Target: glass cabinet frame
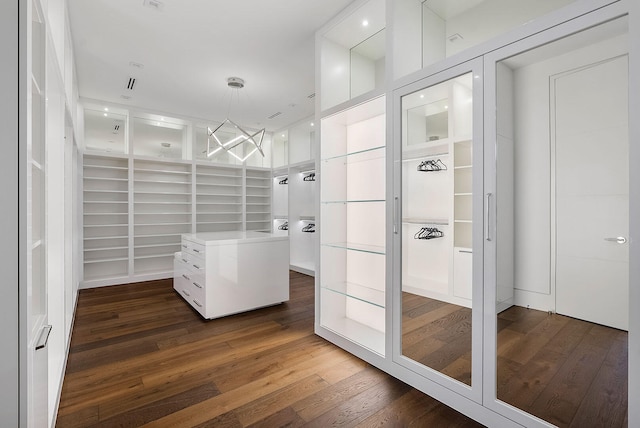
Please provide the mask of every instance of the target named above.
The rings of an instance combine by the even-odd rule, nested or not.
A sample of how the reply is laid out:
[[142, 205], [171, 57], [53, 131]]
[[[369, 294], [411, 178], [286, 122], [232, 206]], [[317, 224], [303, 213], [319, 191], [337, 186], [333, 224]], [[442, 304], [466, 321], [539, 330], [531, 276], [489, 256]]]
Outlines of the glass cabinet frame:
[[[389, 160], [393, 173], [393, 185], [391, 202], [393, 214], [391, 221], [392, 225], [388, 239], [393, 248], [388, 267], [392, 272], [391, 290], [392, 298], [392, 361], [427, 379], [438, 383], [445, 387], [478, 403], [482, 402], [483, 367], [482, 340], [481, 334], [483, 321], [483, 226], [484, 222], [483, 183], [483, 71], [481, 59], [475, 59], [424, 78], [395, 90], [393, 94], [393, 132], [392, 155]], [[403, 96], [446, 82], [471, 72], [473, 84], [472, 133], [463, 137], [466, 141], [471, 140], [472, 156], [471, 162], [472, 172], [472, 255], [472, 315], [471, 374], [472, 378], [471, 387], [444, 374], [410, 359], [402, 353], [402, 216], [403, 197], [402, 168], [402, 157], [404, 149], [402, 123], [402, 100]], [[442, 140], [442, 144], [453, 145], [454, 136], [450, 135]], [[454, 172], [453, 163], [448, 167]], [[448, 157], [452, 162], [453, 156]], [[453, 230], [453, 223], [449, 229]]]

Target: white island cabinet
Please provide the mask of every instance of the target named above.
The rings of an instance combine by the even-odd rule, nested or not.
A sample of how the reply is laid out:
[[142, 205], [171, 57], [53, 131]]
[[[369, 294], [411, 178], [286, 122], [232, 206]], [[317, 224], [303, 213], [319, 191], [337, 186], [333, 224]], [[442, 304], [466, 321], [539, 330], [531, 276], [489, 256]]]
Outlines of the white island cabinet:
[[181, 252], [177, 253], [174, 262], [174, 289], [206, 319], [211, 319], [289, 301], [289, 237], [254, 231], [230, 231], [189, 234], [182, 235]]

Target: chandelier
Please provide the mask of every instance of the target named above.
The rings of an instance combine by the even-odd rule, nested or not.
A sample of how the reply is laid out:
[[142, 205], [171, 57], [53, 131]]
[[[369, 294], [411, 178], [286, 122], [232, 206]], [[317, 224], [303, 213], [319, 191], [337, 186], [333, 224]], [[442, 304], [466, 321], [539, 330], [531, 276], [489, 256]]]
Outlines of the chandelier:
[[[213, 131], [209, 126], [207, 129], [208, 136], [207, 141], [207, 157], [210, 157], [222, 150], [224, 150], [241, 162], [245, 161], [252, 155], [258, 151], [264, 157], [262, 146], [265, 131], [265, 127], [254, 133], [248, 132], [235, 122], [228, 118], [228, 113], [227, 118], [217, 127]], [[244, 87], [244, 80], [237, 77], [231, 77], [227, 79], [228, 87], [238, 90]], [[248, 144], [254, 147], [243, 157], [239, 156], [233, 149], [244, 144]], [[236, 135], [230, 138], [225, 132], [221, 131], [224, 126], [232, 126], [236, 131]]]

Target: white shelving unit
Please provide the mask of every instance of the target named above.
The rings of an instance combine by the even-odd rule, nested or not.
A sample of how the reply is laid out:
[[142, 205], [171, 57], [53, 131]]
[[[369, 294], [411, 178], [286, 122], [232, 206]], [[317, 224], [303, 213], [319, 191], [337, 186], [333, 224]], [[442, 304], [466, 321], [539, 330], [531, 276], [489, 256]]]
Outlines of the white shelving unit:
[[[403, 291], [471, 308], [472, 238], [472, 177], [471, 104], [471, 75], [467, 74], [404, 96], [402, 100], [403, 149], [402, 168], [402, 287]], [[443, 236], [431, 239], [418, 239], [423, 228], [437, 229]]]
[[197, 233], [204, 232], [237, 231], [242, 230], [243, 214], [242, 194], [243, 190], [243, 174], [242, 167], [196, 164], [196, 229]]
[[270, 232], [272, 229], [271, 221], [272, 223], [271, 210], [272, 174], [270, 169], [262, 168], [246, 168], [245, 185], [246, 193], [245, 195], [246, 199], [245, 222], [247, 231], [265, 231]]
[[45, 186], [46, 180], [45, 153], [45, 121], [46, 117], [45, 66], [45, 39], [46, 35], [45, 26], [39, 10], [34, 4], [32, 11], [31, 29], [32, 33], [31, 42], [31, 124], [30, 129], [31, 133], [30, 144], [27, 150], [27, 210], [30, 216], [27, 231], [29, 247], [27, 251], [27, 264], [31, 266], [30, 275], [26, 280], [30, 298], [27, 307], [29, 342], [32, 342], [46, 322], [47, 307], [46, 268], [46, 199]]
[[279, 235], [289, 235], [289, 173], [288, 168], [284, 168], [274, 169], [272, 174], [273, 176], [272, 184], [273, 194], [272, 200], [273, 206], [273, 228], [272, 233]]
[[134, 159], [133, 182], [134, 221], [133, 228], [133, 275], [143, 275], [148, 274], [159, 275], [172, 273], [174, 253], [180, 250], [181, 234], [190, 233], [192, 228], [191, 207], [192, 197], [191, 178], [192, 180], [191, 163]]
[[289, 167], [289, 225], [290, 247], [290, 269], [309, 275], [314, 275], [316, 258], [316, 242], [317, 238], [315, 209], [316, 189], [316, 176], [315, 163], [306, 162]]
[[84, 260], [84, 278], [86, 282], [97, 279], [111, 279], [123, 277], [127, 277], [129, 273], [129, 247], [128, 240], [129, 216], [128, 193], [128, 159], [124, 157], [109, 157], [93, 155], [85, 155], [83, 171], [83, 214], [84, 236], [83, 240]]
[[320, 175], [321, 185], [320, 276], [320, 326], [383, 356], [385, 352], [385, 174], [386, 133], [385, 102], [386, 97], [382, 96], [330, 116], [321, 119]]
[[[273, 234], [288, 234], [290, 246], [290, 269], [308, 275], [315, 275], [317, 247], [317, 235], [315, 231], [316, 211], [315, 156], [316, 158], [315, 141], [316, 128], [314, 118], [310, 117], [291, 125], [286, 129], [275, 132], [274, 139], [282, 153], [273, 157]], [[286, 224], [287, 230], [280, 230]]]

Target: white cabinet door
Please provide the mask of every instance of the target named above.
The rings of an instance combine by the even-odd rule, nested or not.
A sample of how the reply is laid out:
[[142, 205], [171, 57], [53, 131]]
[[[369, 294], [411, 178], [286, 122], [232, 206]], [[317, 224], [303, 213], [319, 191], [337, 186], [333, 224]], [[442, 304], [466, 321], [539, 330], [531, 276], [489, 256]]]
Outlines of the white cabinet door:
[[555, 78], [555, 142], [556, 166], [555, 170], [556, 206], [556, 309], [558, 313], [624, 330], [628, 330], [628, 306], [629, 284], [628, 280], [629, 246], [627, 241], [629, 228], [628, 111], [628, 56], [621, 56], [562, 74]]

